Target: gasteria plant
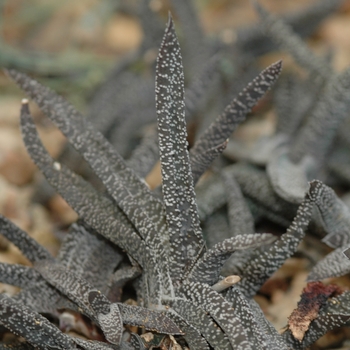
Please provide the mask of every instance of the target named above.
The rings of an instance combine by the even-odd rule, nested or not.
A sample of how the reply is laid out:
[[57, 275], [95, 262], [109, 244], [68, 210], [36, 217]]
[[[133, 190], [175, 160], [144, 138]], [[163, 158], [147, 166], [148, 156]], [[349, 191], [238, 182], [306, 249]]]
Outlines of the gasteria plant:
[[[20, 349], [144, 349], [163, 344], [163, 348], [218, 349], [274, 349], [305, 348], [330, 329], [345, 324], [350, 318], [350, 293], [331, 289], [324, 293], [318, 316], [311, 319], [303, 333], [295, 325], [295, 315], [291, 317], [289, 330], [280, 335], [265, 317], [260, 308], [252, 298], [268, 278], [296, 251], [310, 220], [314, 203], [320, 208], [322, 216], [335, 215], [340, 206], [329, 188], [320, 181], [312, 180], [289, 228], [281, 237], [254, 233], [251, 228], [216, 243], [209, 249], [203, 237], [194, 187], [199, 178], [217, 156], [223, 151], [232, 132], [257, 102], [276, 81], [281, 71], [282, 63], [278, 62], [265, 69], [240, 92], [198, 139], [189, 151], [185, 117], [184, 78], [180, 48], [170, 16], [157, 59], [155, 92], [162, 180], [162, 196], [156, 191], [152, 192], [103, 136], [78, 112], [62, 98], [26, 75], [10, 69], [7, 73], [59, 128], [101, 181], [105, 191], [99, 191], [63, 164], [51, 158], [41, 142], [29, 111], [28, 100], [23, 100], [21, 112], [21, 126], [24, 142], [31, 157], [49, 182], [78, 214], [80, 218], [71, 228], [55, 258], [26, 234], [5, 218], [1, 216], [1, 232], [16, 245], [31, 262], [33, 267], [0, 263], [0, 281], [21, 287], [21, 292], [11, 297], [1, 294], [0, 323], [13, 333], [26, 339], [11, 346]], [[67, 321], [67, 313], [62, 313], [62, 309], [74, 311], [73, 319], [84, 315], [103, 332], [98, 342], [91, 331], [85, 334], [90, 340], [83, 340], [60, 331], [54, 323], [55, 318]], [[126, 285], [131, 286], [136, 293], [137, 306], [121, 302], [121, 297], [129, 294]], [[127, 325], [145, 328], [153, 332], [151, 341], [141, 337], [135, 328]], [[229, 189], [236, 190], [236, 181], [226, 173], [225, 180]], [[323, 203], [333, 201], [331, 215]], [[223, 277], [222, 268], [230, 257], [230, 263], [225, 270], [227, 276]], [[51, 315], [52, 322], [40, 314]], [[11, 345], [2, 344], [3, 349]]]

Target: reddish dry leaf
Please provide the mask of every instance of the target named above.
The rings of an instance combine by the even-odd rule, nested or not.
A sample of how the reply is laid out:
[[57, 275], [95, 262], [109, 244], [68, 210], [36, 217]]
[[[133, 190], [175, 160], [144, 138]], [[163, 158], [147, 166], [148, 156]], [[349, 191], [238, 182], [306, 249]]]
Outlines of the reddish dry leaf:
[[325, 285], [321, 282], [309, 282], [302, 292], [300, 301], [298, 303], [297, 308], [293, 311], [288, 320], [288, 325], [291, 332], [295, 338], [301, 342], [303, 339], [307, 330], [308, 330], [311, 322], [318, 317], [318, 313], [320, 309], [326, 302], [328, 298], [337, 296], [342, 294], [343, 290], [339, 286], [333, 285]]

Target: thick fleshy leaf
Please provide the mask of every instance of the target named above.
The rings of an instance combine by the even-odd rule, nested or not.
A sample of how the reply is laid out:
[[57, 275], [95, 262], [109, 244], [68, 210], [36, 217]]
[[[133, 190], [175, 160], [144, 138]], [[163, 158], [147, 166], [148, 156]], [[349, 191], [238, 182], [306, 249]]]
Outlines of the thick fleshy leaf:
[[216, 349], [230, 349], [231, 346], [227, 337], [223, 332], [216, 324], [212, 319], [202, 308], [197, 306], [193, 303], [185, 299], [177, 298], [171, 302], [172, 308], [180, 315], [190, 324], [196, 328], [202, 335], [211, 346]]
[[284, 234], [274, 243], [266, 249], [262, 248], [256, 250], [247, 263], [242, 269], [241, 274], [242, 279], [239, 285], [239, 287], [243, 293], [247, 298], [251, 298], [268, 278], [283, 264], [285, 260], [294, 254], [300, 242], [303, 238], [305, 234], [305, 230], [309, 223], [311, 216], [313, 205], [311, 198], [317, 197], [318, 190], [315, 183], [311, 183], [309, 192], [302, 203], [299, 207], [297, 214], [292, 223], [285, 234]]
[[0, 350], [31, 350], [35, 349], [33, 346], [28, 343], [20, 342], [14, 342], [10, 344], [1, 342], [0, 345]]
[[191, 300], [196, 305], [204, 309], [218, 324], [227, 336], [232, 347], [239, 350], [247, 349], [252, 349], [245, 329], [242, 324], [239, 317], [229, 302], [228, 302], [218, 293], [205, 284], [198, 282], [187, 282], [182, 285], [182, 290], [187, 299]]
[[224, 184], [225, 184], [227, 200], [228, 212], [228, 216], [230, 228], [230, 232], [233, 237], [240, 234], [245, 234], [254, 233], [254, 219], [240, 188], [240, 187], [234, 178], [227, 173], [223, 172]]
[[18, 227], [5, 217], [0, 214], [0, 233], [17, 246], [28, 259], [30, 261], [33, 263], [42, 260], [53, 259], [52, 255], [42, 246], [38, 243], [25, 232]]
[[[77, 306], [46, 281], [37, 271], [33, 269], [38, 275], [36, 275], [37, 279], [32, 281], [25, 286], [20, 292], [16, 294], [12, 297], [15, 301], [24, 305], [30, 305], [31, 310], [41, 313], [53, 313], [57, 312], [57, 309], [68, 309], [78, 311]], [[40, 295], [40, 298], [37, 296]]]
[[310, 272], [307, 279], [309, 281], [315, 281], [322, 280], [327, 278], [343, 276], [350, 272], [350, 261], [343, 253], [344, 249], [350, 248], [350, 244], [341, 248], [336, 249], [321, 260], [317, 262]]
[[288, 139], [294, 136], [308, 111], [310, 111], [312, 107], [317, 101], [317, 99], [323, 88], [322, 80], [311, 77], [308, 79], [301, 80], [295, 75], [291, 73], [287, 74], [287, 75], [278, 80], [279, 84], [274, 91], [274, 103], [278, 119], [276, 127], [276, 135], [284, 135]]
[[288, 155], [289, 151], [286, 147], [281, 147], [274, 151], [267, 165], [267, 173], [274, 190], [279, 196], [289, 202], [299, 204], [302, 200], [308, 188], [308, 180], [307, 175], [309, 168], [313, 168], [314, 162], [311, 157], [306, 157], [297, 163], [292, 162]]
[[143, 263], [143, 258], [140, 252], [141, 239], [135, 232], [125, 216], [112, 201], [105, 196], [99, 193], [88, 183], [80, 177], [72, 172], [62, 164], [54, 161], [47, 152], [41, 142], [29, 111], [27, 100], [22, 104], [21, 115], [21, 125], [24, 142], [28, 152], [37, 166], [38, 166], [50, 183], [67, 202], [79, 215], [83, 219], [93, 228], [102, 235], [128, 252], [136, 260], [142, 265]]
[[224, 111], [209, 127], [190, 150], [191, 157], [197, 158], [202, 157], [201, 155], [212, 149], [221, 145], [228, 139], [239, 124], [243, 121], [259, 99], [263, 97], [264, 95], [276, 81], [282, 69], [282, 62], [278, 61], [267, 68], [258, 75], [253, 81], [248, 84], [244, 90], [240, 92], [236, 98], [227, 106]]
[[[142, 338], [137, 334], [135, 333], [131, 333], [131, 336], [130, 343], [134, 348], [134, 350], [147, 350], [147, 349]], [[152, 340], [154, 341], [154, 336]]]
[[227, 167], [226, 171], [235, 178], [241, 189], [243, 194], [253, 202], [261, 217], [265, 217], [272, 221], [284, 226], [288, 226], [294, 217], [298, 207], [297, 205], [286, 201], [276, 194], [269, 180], [265, 171], [255, 166], [248, 164], [242, 164], [238, 163]]
[[109, 284], [111, 275], [122, 260], [124, 256], [120, 250], [103, 237], [99, 235], [86, 225], [76, 223], [70, 226], [69, 232], [62, 243], [57, 259], [64, 268], [71, 269], [77, 275], [82, 277], [103, 293], [107, 293], [110, 287]]
[[193, 180], [194, 184], [196, 184], [205, 171], [208, 169], [211, 164], [225, 149], [227, 145], [228, 141], [226, 139], [226, 141], [219, 145], [205, 151], [205, 153], [195, 153], [191, 154], [191, 164]]
[[289, 350], [287, 344], [283, 338], [278, 332], [274, 326], [267, 320], [263, 312], [257, 302], [253, 299], [250, 299], [250, 305], [251, 309], [254, 315], [255, 320], [259, 323], [259, 327], [263, 335], [265, 344], [266, 344], [268, 350]]
[[[155, 230], [151, 229], [154, 225], [158, 224], [162, 225], [162, 219], [159, 214], [161, 213], [162, 205], [161, 201], [153, 196], [150, 192], [146, 184], [138, 178], [134, 172], [126, 166], [124, 161], [102, 134], [95, 130], [93, 126], [66, 101], [52, 91], [25, 75], [13, 70], [6, 71], [14, 80], [39, 106], [48, 117], [59, 127], [62, 132], [69, 140], [74, 147], [85, 159], [104, 184], [111, 195], [139, 230], [142, 235], [151, 235], [154, 239], [158, 240], [159, 236], [155, 234]], [[143, 210], [138, 210], [141, 205]]]
[[316, 205], [321, 215], [327, 235], [321, 240], [331, 247], [336, 248], [344, 247], [346, 245], [350, 244], [350, 210], [346, 205], [335, 193], [331, 188], [319, 182], [320, 189], [320, 193], [315, 202]]
[[[266, 174], [262, 169], [249, 164], [239, 163], [224, 168], [228, 176], [234, 177], [239, 185], [244, 196], [250, 200], [258, 211], [260, 217], [265, 217], [283, 226], [288, 226], [292, 220], [297, 210], [297, 205], [286, 201], [278, 196], [274, 191], [272, 186]], [[226, 189], [222, 177], [218, 175], [213, 175], [197, 187], [198, 206], [201, 220], [203, 220], [226, 203]]]
[[136, 306], [132, 306], [122, 303], [118, 303], [119, 308], [122, 316], [123, 322], [125, 324], [144, 328], [148, 330], [154, 331], [159, 333], [177, 335], [183, 334], [181, 330], [164, 312], [159, 312], [150, 310], [142, 307]]
[[65, 350], [70, 349], [76, 349], [74, 342], [66, 335], [61, 332], [58, 328], [51, 323], [45, 318], [39, 314], [34, 312], [27, 307], [16, 302], [12, 299], [4, 294], [0, 294], [0, 323], [16, 335], [21, 336], [32, 345], [36, 348], [44, 350], [49, 348]]
[[202, 283], [206, 283], [210, 285], [216, 283], [220, 275], [222, 267], [227, 259], [236, 251], [260, 247], [263, 245], [272, 243], [277, 239], [273, 235], [267, 234], [247, 234], [243, 235], [239, 235], [225, 240], [217, 244], [211, 249], [206, 252], [195, 264], [188, 278], [189, 281], [201, 281]]
[[184, 273], [201, 252], [204, 247], [198, 216], [188, 151], [187, 135], [185, 119], [184, 94], [184, 80], [180, 49], [171, 16], [169, 20], [158, 55], [156, 74], [156, 105], [158, 120], [159, 145], [162, 174], [162, 187], [167, 225], [169, 234], [170, 250], [170, 271], [175, 283], [184, 277]]
[[85, 340], [77, 337], [72, 338], [72, 340], [78, 345], [85, 350], [131, 350], [133, 349], [130, 345], [126, 343], [122, 343], [120, 346], [116, 346], [112, 344], [108, 344], [104, 342], [98, 341]]
[[305, 154], [310, 154], [318, 166], [324, 163], [336, 136], [339, 126], [344, 119], [346, 118], [350, 103], [349, 93], [350, 89], [350, 69], [348, 68], [339, 74], [330, 77], [318, 102], [307, 121], [295, 138], [292, 143], [290, 151], [290, 158], [294, 161], [298, 161], [303, 158]]
[[35, 285], [41, 278], [40, 274], [34, 269], [30, 267], [17, 264], [0, 263], [0, 282], [12, 285], [21, 288], [25, 288], [31, 285]]
[[[230, 288], [231, 293], [227, 296], [231, 299], [225, 298], [232, 303], [232, 307], [239, 316], [243, 326], [246, 331], [251, 344], [254, 349], [269, 350], [276, 349], [282, 349], [287, 347], [280, 347], [283, 339], [279, 339], [275, 342], [274, 338], [278, 338], [278, 334], [276, 330], [273, 333], [270, 329], [266, 333], [266, 327], [265, 322], [268, 322], [263, 314], [261, 310], [257, 310], [259, 306], [252, 307], [252, 305], [244, 296], [239, 289], [234, 286]], [[271, 332], [270, 336], [267, 335]], [[262, 315], [263, 321], [261, 318]], [[256, 315], [258, 312], [258, 316]]]
[[175, 323], [179, 325], [179, 326], [185, 334], [184, 337], [188, 344], [191, 350], [208, 350], [210, 349], [207, 342], [204, 339], [196, 328], [190, 324], [180, 315], [172, 310], [169, 310], [169, 316], [173, 319]]
[[40, 262], [34, 265], [37, 270], [46, 280], [75, 303], [90, 317], [98, 323], [105, 335], [107, 340], [113, 344], [120, 344], [123, 328], [121, 315], [118, 306], [115, 304], [111, 304], [107, 298], [98, 290], [93, 287], [85, 280], [77, 276], [73, 273], [58, 265], [47, 262]]
[[133, 152], [130, 157], [125, 163], [141, 178], [145, 178], [150, 172], [156, 163], [159, 159], [158, 135], [155, 130], [151, 130], [144, 136], [139, 145]]

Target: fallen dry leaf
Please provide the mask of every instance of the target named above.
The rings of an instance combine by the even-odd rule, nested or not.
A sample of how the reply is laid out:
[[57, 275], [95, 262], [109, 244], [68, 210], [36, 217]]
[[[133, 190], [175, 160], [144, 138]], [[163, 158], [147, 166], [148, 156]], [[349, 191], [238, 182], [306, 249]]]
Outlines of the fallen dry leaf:
[[304, 289], [301, 296], [301, 300], [299, 301], [296, 309], [292, 313], [288, 319], [288, 323], [290, 331], [297, 340], [301, 341], [304, 337], [306, 332], [309, 328], [310, 323], [317, 318], [319, 310], [326, 302], [328, 298], [336, 296], [341, 294], [342, 290], [339, 286], [333, 285], [325, 285], [321, 282], [310, 282]]

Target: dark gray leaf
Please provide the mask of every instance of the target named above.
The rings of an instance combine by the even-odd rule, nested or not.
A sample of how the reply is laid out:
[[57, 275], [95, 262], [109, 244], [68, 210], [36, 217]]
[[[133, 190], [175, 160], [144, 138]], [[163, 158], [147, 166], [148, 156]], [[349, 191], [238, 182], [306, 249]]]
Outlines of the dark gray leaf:
[[[158, 223], [162, 224], [162, 220], [158, 217], [162, 209], [162, 203], [151, 194], [146, 184], [138, 178], [134, 172], [126, 166], [124, 160], [101, 134], [81, 115], [66, 101], [55, 93], [24, 74], [11, 70], [6, 71], [15, 81], [39, 106], [48, 117], [59, 127], [63, 134], [67, 137], [74, 147], [85, 159], [104, 184], [107, 189], [130, 219], [140, 231], [140, 233], [146, 235], [147, 233], [157, 240], [158, 236], [150, 228]], [[138, 210], [139, 206], [142, 206], [143, 210]]]
[[123, 319], [123, 323], [134, 326], [140, 327], [156, 332], [166, 334], [183, 334], [181, 330], [164, 312], [159, 312], [150, 310], [142, 307], [136, 306], [131, 306], [126, 304], [118, 303], [119, 308]]
[[240, 187], [234, 177], [223, 171], [224, 185], [225, 183], [227, 201], [228, 211], [228, 216], [230, 228], [230, 232], [233, 237], [240, 234], [247, 234], [255, 232], [254, 227], [254, 219], [240, 188]]
[[288, 258], [293, 255], [304, 236], [306, 227], [308, 226], [312, 211], [313, 204], [312, 201], [318, 192], [315, 183], [311, 183], [309, 192], [302, 203], [299, 207], [297, 214], [292, 223], [285, 234], [284, 234], [274, 243], [268, 248], [257, 249], [246, 264], [242, 269], [241, 274], [242, 279], [239, 285], [239, 287], [243, 293], [247, 298], [251, 298], [261, 286], [284, 262]]
[[179, 326], [185, 334], [184, 337], [188, 344], [191, 350], [209, 350], [209, 347], [207, 343], [196, 328], [191, 325], [183, 318], [178, 314], [172, 310], [169, 310], [169, 316], [173, 319], [175, 323], [179, 325]]
[[312, 269], [307, 278], [307, 281], [315, 281], [322, 280], [327, 278], [343, 276], [350, 272], [350, 260], [343, 254], [343, 250], [350, 247], [349, 246], [336, 249], [330, 253], [324, 258], [316, 263], [316, 264]]
[[172, 308], [180, 315], [190, 324], [197, 329], [211, 346], [215, 349], [221, 349], [226, 350], [231, 348], [230, 342], [227, 337], [208, 314], [201, 308], [195, 305], [191, 302], [185, 299], [177, 298], [171, 302]]
[[3, 325], [16, 335], [21, 336], [32, 345], [36, 348], [44, 350], [51, 349], [62, 349], [60, 350], [76, 349], [74, 342], [66, 335], [61, 332], [57, 327], [53, 325], [45, 318], [39, 314], [32, 311], [27, 307], [16, 302], [12, 299], [3, 294], [0, 294], [0, 323]]
[[38, 243], [25, 232], [18, 227], [5, 217], [0, 214], [0, 233], [17, 246], [28, 259], [30, 261], [33, 263], [37, 261], [49, 259], [53, 259], [52, 255], [42, 246]]
[[350, 210], [346, 205], [335, 193], [331, 188], [319, 182], [319, 196], [316, 198], [315, 203], [321, 215], [325, 229], [327, 233], [326, 237], [324, 237], [322, 241], [333, 248], [339, 248], [344, 246], [350, 244]]
[[228, 258], [237, 250], [245, 250], [245, 249], [261, 247], [262, 245], [269, 244], [275, 241], [276, 239], [273, 235], [267, 234], [245, 234], [243, 235], [238, 235], [218, 243], [213, 248], [209, 250], [197, 261], [188, 277], [189, 281], [199, 281], [211, 285], [217, 282], [223, 265]]
[[12, 264], [0, 263], [0, 282], [12, 285], [21, 288], [25, 288], [31, 285], [35, 285], [41, 278], [40, 274], [36, 271], [33, 268], [17, 264]]
[[252, 349], [245, 329], [242, 324], [239, 317], [229, 302], [228, 302], [218, 293], [213, 290], [206, 284], [198, 282], [187, 282], [182, 285], [182, 290], [187, 299], [191, 300], [194, 304], [204, 309], [218, 324], [223, 330], [227, 336], [233, 348], [239, 350], [244, 350]]
[[227, 106], [222, 114], [215, 120], [198, 140], [190, 151], [191, 157], [199, 157], [199, 155], [204, 154], [209, 150], [217, 147], [225, 142], [240, 123], [245, 119], [247, 115], [255, 105], [259, 99], [263, 97], [264, 95], [276, 81], [282, 69], [282, 62], [278, 61], [265, 69], [252, 81], [248, 84], [244, 90], [240, 92], [238, 96]]
[[193, 180], [194, 184], [196, 184], [205, 171], [208, 169], [211, 164], [225, 149], [227, 145], [228, 141], [227, 140], [221, 144], [214, 147], [205, 151], [205, 153], [195, 153], [191, 154], [191, 164]]
[[180, 49], [171, 16], [169, 20], [158, 55], [156, 79], [156, 105], [158, 120], [159, 145], [162, 174], [162, 186], [170, 246], [170, 272], [175, 283], [184, 277], [184, 267], [191, 265], [200, 253], [204, 247], [198, 216], [188, 151], [187, 135], [185, 119], [184, 94], [184, 78], [182, 66]]
[[99, 291], [95, 289], [85, 280], [77, 276], [73, 273], [58, 265], [47, 262], [40, 262], [34, 265], [35, 267], [46, 280], [79, 306], [82, 310], [85, 313], [99, 324], [107, 340], [113, 344], [120, 344], [123, 328], [121, 315], [118, 306], [115, 304], [111, 304], [105, 296]]
[[28, 151], [33, 160], [43, 173], [52, 186], [57, 190], [73, 209], [78, 213], [81, 218], [102, 235], [124, 249], [142, 265], [143, 259], [140, 248], [142, 244], [141, 240], [125, 216], [112, 201], [96, 191], [92, 186], [80, 177], [72, 172], [62, 164], [55, 162], [46, 151], [41, 142], [34, 124], [30, 115], [27, 100], [22, 104], [21, 115], [21, 125], [24, 142]]

